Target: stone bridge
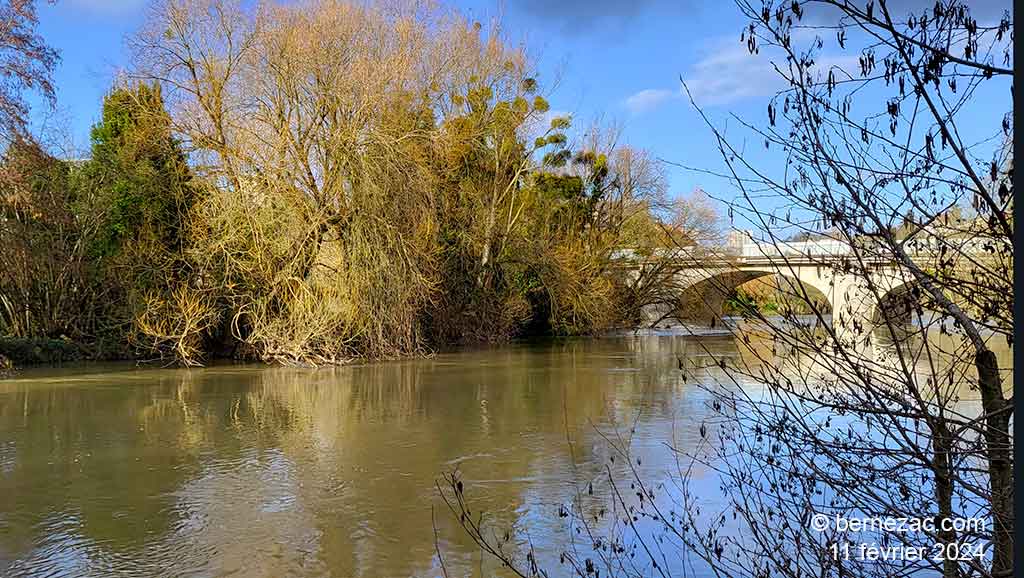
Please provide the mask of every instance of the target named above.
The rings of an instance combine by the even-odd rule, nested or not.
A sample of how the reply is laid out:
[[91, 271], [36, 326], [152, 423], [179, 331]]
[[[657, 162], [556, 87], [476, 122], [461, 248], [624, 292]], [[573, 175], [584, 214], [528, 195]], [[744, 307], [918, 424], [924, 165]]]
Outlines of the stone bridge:
[[[681, 251], [674, 255], [658, 255], [642, 258], [625, 249], [617, 253], [636, 280], [643, 269], [671, 259], [674, 286], [680, 297], [675, 302], [649, 306], [644, 309], [645, 322], [650, 325], [673, 320], [695, 325], [714, 326], [722, 317], [726, 301], [739, 285], [761, 277], [777, 275], [789, 280], [791, 288], [804, 299], [820, 305], [817, 309], [825, 314], [831, 313], [832, 325], [836, 332], [842, 334], [856, 328], [870, 329], [887, 319], [897, 324], [909, 322], [917, 284], [911, 273], [890, 260], [870, 259], [857, 255], [849, 244], [833, 240], [765, 244], [752, 242], [737, 244], [720, 253]], [[923, 268], [933, 261], [937, 245], [909, 248]], [[849, 265], [854, 262], [859, 266], [851, 270]]]

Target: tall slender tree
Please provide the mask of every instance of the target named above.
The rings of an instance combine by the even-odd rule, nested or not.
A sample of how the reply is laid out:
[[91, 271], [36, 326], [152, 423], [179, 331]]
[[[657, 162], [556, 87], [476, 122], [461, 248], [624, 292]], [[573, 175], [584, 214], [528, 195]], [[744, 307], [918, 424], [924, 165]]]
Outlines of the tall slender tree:
[[46, 44], [45, 40], [37, 33], [38, 21], [36, 0], [4, 0], [0, 5], [0, 127], [8, 139], [19, 136], [24, 137], [27, 129], [29, 108], [24, 95], [25, 91], [36, 90], [52, 105], [55, 101], [55, 91], [51, 80], [59, 57], [57, 51]]

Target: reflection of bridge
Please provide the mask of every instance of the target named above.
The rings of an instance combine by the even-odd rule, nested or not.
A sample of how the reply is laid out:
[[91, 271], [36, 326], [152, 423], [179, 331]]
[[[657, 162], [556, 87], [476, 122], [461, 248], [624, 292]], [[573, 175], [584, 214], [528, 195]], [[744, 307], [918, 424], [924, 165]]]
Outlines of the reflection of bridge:
[[[779, 275], [789, 280], [793, 291], [811, 303], [820, 303], [821, 313], [832, 313], [833, 326], [839, 334], [858, 326], [867, 329], [887, 318], [903, 323], [909, 319], [908, 296], [915, 284], [911, 273], [890, 260], [856, 254], [851, 246], [841, 241], [823, 240], [771, 244], [745, 243], [718, 253], [689, 251], [644, 257], [627, 250], [620, 251], [617, 256], [630, 264], [626, 267], [636, 280], [645, 267], [662, 266], [669, 259], [679, 297], [675, 302], [649, 306], [643, 311], [647, 324], [669, 319], [708, 326], [722, 317], [726, 301], [740, 285], [761, 277]], [[910, 249], [924, 263], [931, 260], [935, 250], [929, 246]]]

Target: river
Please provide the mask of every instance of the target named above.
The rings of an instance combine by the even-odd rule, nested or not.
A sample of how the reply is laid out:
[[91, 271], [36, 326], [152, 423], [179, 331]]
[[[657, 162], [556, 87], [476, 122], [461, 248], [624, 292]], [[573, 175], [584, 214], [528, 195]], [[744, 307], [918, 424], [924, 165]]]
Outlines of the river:
[[[556, 514], [581, 486], [610, 472], [626, 484], [631, 472], [610, 460], [616, 436], [629, 437], [636, 468], [645, 479], [662, 480], [679, 466], [666, 443], [687, 451], [700, 441], [699, 426], [709, 414], [707, 386], [720, 380], [715, 367], [700, 369], [709, 351], [729, 357], [742, 354], [728, 334], [693, 337], [669, 332], [524, 344], [442, 353], [428, 358], [321, 369], [226, 365], [197, 369], [140, 369], [128, 364], [26, 370], [0, 384], [0, 576], [441, 576], [439, 551], [450, 576], [492, 575], [494, 566], [467, 537], [438, 495], [438, 478], [457, 468], [475, 507], [501, 523], [518, 522], [545, 561], [553, 561], [572, 532]], [[691, 488], [711, 502], [720, 499], [716, 476], [698, 467], [691, 474]], [[690, 369], [686, 380], [678, 366], [683, 359]]]

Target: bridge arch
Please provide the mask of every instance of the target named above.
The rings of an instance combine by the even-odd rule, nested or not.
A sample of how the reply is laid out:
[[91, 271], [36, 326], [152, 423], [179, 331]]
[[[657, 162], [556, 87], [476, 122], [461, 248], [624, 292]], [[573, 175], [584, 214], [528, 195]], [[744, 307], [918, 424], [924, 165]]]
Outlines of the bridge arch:
[[877, 327], [885, 325], [887, 321], [895, 325], [903, 326], [909, 324], [912, 320], [915, 307], [920, 304], [922, 296], [922, 290], [918, 282], [908, 281], [891, 287], [879, 296], [872, 309], [871, 321], [873, 325]]
[[681, 293], [673, 317], [680, 321], [713, 327], [722, 317], [726, 307], [726, 302], [735, 292], [738, 287], [755, 280], [771, 276], [779, 278], [795, 292], [801, 287], [814, 299], [815, 297], [821, 313], [831, 313], [833, 306], [831, 287], [825, 277], [816, 271], [805, 271], [799, 270], [783, 272], [766, 268], [745, 267], [740, 269], [720, 270], [706, 270], [686, 284]]
[[939, 306], [918, 280], [910, 278], [893, 278], [875, 300], [871, 313], [871, 320], [874, 327], [884, 327], [888, 322], [897, 328], [905, 328], [916, 322], [922, 325], [929, 323], [936, 318], [931, 317], [932, 312], [944, 318], [943, 308]]

